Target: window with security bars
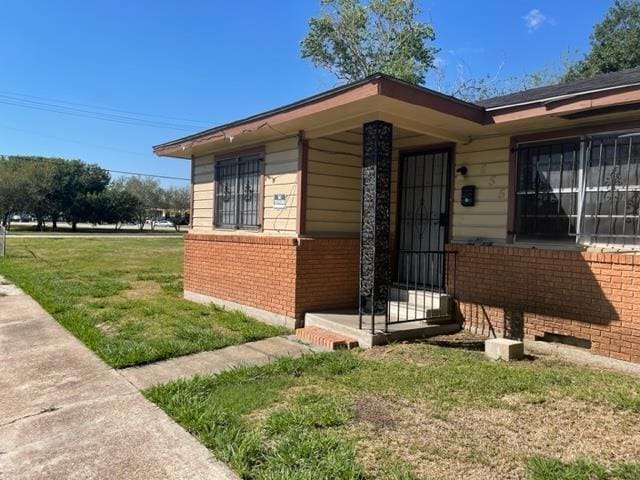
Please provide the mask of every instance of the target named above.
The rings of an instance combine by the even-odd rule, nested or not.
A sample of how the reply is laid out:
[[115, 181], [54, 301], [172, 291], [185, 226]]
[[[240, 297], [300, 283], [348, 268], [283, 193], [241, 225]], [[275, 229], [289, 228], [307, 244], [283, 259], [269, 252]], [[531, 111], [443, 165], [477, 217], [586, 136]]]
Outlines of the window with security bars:
[[584, 195], [580, 236], [591, 237], [592, 241], [599, 243], [613, 243], [640, 244], [640, 135], [625, 135], [594, 137], [590, 139], [584, 166]]
[[568, 238], [576, 233], [578, 210], [579, 184], [578, 180], [580, 147], [580, 139], [535, 145], [521, 146], [518, 151], [517, 164], [518, 173], [516, 193], [516, 232], [519, 237], [525, 239], [538, 239], [559, 240]]
[[599, 135], [518, 146], [517, 154], [516, 214], [515, 232], [518, 239], [529, 240], [578, 241], [584, 243], [640, 244], [640, 134], [626, 134]]
[[216, 227], [223, 228], [251, 229], [260, 227], [259, 203], [260, 185], [260, 173], [261, 155], [253, 154], [217, 161], [215, 165], [215, 209], [214, 222]]

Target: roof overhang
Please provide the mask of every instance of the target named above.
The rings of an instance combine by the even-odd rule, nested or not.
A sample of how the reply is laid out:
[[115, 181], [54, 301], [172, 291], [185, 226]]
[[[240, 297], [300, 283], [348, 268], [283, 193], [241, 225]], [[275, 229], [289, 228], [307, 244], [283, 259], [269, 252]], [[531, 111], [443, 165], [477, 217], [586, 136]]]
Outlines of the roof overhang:
[[[294, 135], [303, 129], [308, 138], [324, 135], [387, 116], [396, 115], [401, 123], [405, 120], [428, 130], [424, 132], [449, 140], [458, 140], [463, 138], [462, 130], [470, 126], [481, 126], [488, 120], [484, 108], [422, 87], [417, 86], [383, 75], [376, 75], [357, 82], [336, 88], [291, 104], [240, 120], [222, 125], [153, 147], [154, 153], [161, 156], [185, 158], [223, 148], [229, 148], [231, 143], [254, 143]], [[429, 121], [419, 121], [409, 118], [403, 119], [403, 109], [420, 119], [425, 119], [428, 112]]]
[[220, 152], [298, 135], [303, 130], [306, 138], [317, 138], [353, 128], [376, 119], [389, 121], [402, 128], [448, 141], [463, 142], [485, 135], [511, 134], [523, 131], [565, 127], [575, 123], [613, 114], [635, 117], [640, 113], [634, 106], [640, 104], [640, 84], [623, 84], [618, 86], [580, 92], [496, 108], [486, 108], [384, 75], [378, 74], [357, 82], [339, 87], [275, 109], [155, 146], [153, 150], [157, 155], [188, 159], [213, 152]]
[[504, 123], [544, 116], [565, 117], [569, 118], [573, 114], [590, 111], [595, 114], [600, 110], [617, 106], [621, 106], [640, 102], [640, 84], [625, 85], [592, 91], [583, 92], [552, 98], [544, 99], [524, 104], [494, 108], [486, 110], [491, 116], [493, 123]]

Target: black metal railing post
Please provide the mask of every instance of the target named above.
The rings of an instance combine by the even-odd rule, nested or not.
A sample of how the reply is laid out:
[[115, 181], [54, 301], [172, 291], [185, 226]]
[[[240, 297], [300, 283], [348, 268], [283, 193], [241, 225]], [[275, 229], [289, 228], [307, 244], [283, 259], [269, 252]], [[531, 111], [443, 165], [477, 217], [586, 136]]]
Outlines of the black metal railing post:
[[[453, 251], [435, 250], [422, 251], [418, 250], [399, 250], [398, 257], [405, 267], [403, 271], [399, 268], [394, 287], [396, 305], [387, 309], [390, 314], [387, 324], [393, 324], [419, 321], [440, 320], [452, 316], [452, 302], [455, 297], [456, 256], [457, 252]], [[394, 312], [396, 317], [390, 318]]]

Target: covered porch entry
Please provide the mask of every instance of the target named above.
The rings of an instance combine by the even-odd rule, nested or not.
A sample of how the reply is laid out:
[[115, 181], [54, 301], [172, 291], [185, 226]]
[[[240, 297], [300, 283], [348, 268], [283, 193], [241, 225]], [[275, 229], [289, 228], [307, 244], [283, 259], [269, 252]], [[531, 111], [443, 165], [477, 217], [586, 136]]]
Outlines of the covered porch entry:
[[[320, 174], [330, 175], [332, 160], [350, 154], [351, 173], [357, 180], [357, 191], [351, 199], [344, 198], [344, 210], [337, 209], [331, 219], [341, 228], [360, 240], [359, 256], [358, 307], [349, 310], [306, 312], [304, 326], [317, 326], [356, 338], [363, 347], [395, 340], [442, 334], [459, 330], [453, 314], [455, 287], [455, 253], [445, 250], [449, 237], [452, 180], [455, 140], [419, 131], [395, 124], [383, 117], [343, 131], [308, 140], [309, 158], [321, 158], [328, 168]], [[308, 185], [307, 226], [313, 227], [316, 236], [319, 223], [314, 227], [314, 222], [319, 219], [313, 185]], [[348, 172], [336, 166], [340, 173], [332, 187], [347, 187], [344, 178]], [[317, 181], [319, 169], [312, 163], [309, 170], [312, 181]], [[334, 150], [315, 148], [329, 143], [334, 145]]]

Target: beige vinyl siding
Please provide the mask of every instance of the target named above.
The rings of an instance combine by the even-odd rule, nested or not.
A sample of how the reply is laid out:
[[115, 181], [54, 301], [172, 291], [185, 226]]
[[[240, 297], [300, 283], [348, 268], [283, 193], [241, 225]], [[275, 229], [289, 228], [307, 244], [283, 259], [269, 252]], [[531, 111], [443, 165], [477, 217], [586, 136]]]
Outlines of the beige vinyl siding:
[[[298, 160], [298, 149], [297, 138], [290, 138], [268, 143], [265, 147], [264, 182], [264, 210], [263, 229], [265, 234], [296, 235], [297, 211], [297, 182]], [[273, 200], [274, 194], [286, 194], [286, 207], [282, 209], [273, 208]]]
[[[456, 148], [455, 169], [465, 165], [468, 169], [467, 175], [463, 177], [459, 174], [455, 175], [453, 197], [452, 236], [453, 242], [465, 242], [478, 239], [495, 243], [505, 243], [507, 234], [507, 222], [510, 143], [509, 136], [489, 139], [476, 140], [467, 145], [458, 144]], [[460, 206], [461, 188], [466, 185], [476, 185], [476, 201], [474, 207], [464, 207]]]
[[[309, 148], [307, 215], [307, 233], [358, 234], [360, 230], [360, 215], [362, 156], [361, 135], [345, 134], [310, 141]], [[395, 235], [399, 172], [399, 155], [401, 150], [433, 143], [432, 137], [402, 132], [403, 138], [393, 139], [391, 197], [391, 233]]]
[[[464, 242], [479, 238], [496, 243], [504, 243], [506, 239], [507, 223], [509, 151], [510, 140], [508, 136], [489, 139], [477, 140], [467, 145], [456, 144], [454, 170], [463, 165], [468, 168], [467, 176], [456, 175], [452, 188], [453, 196], [453, 208], [451, 220], [452, 230], [452, 238], [454, 242]], [[417, 136], [394, 141], [394, 152], [392, 168], [391, 231], [395, 233], [397, 213], [397, 194], [399, 186], [398, 169], [399, 151], [417, 146], [428, 146], [434, 139], [426, 136]], [[474, 207], [464, 207], [460, 206], [461, 188], [466, 185], [476, 185], [476, 202]]]
[[341, 137], [314, 139], [309, 141], [307, 180], [307, 188], [306, 233], [310, 235], [317, 234], [357, 234], [360, 230], [361, 144], [357, 142], [357, 137], [351, 139], [345, 135]]
[[[509, 136], [489, 139], [476, 140], [467, 145], [457, 144], [454, 168], [464, 165], [468, 168], [467, 176], [455, 175], [453, 187], [452, 238], [454, 242], [465, 242], [479, 238], [496, 243], [505, 243], [507, 224], [509, 151]], [[360, 230], [360, 195], [362, 147], [357, 135], [347, 134], [309, 140], [306, 203], [306, 234], [311, 235], [357, 235]], [[263, 229], [265, 234], [296, 236], [298, 147], [296, 137], [266, 143], [265, 150], [263, 202], [264, 206]], [[208, 155], [194, 159], [193, 229], [211, 232], [213, 223], [213, 198], [214, 156]], [[391, 232], [395, 232], [399, 178], [399, 151], [433, 143], [433, 137], [416, 135], [395, 140], [392, 159]], [[461, 207], [460, 202], [461, 188], [465, 185], [476, 185], [476, 203], [474, 207]], [[274, 194], [286, 194], [286, 209], [273, 208]]]
[[202, 157], [198, 157], [193, 160], [193, 210], [192, 214], [193, 230], [211, 229], [213, 224], [213, 201], [214, 159], [213, 155], [207, 155]]

